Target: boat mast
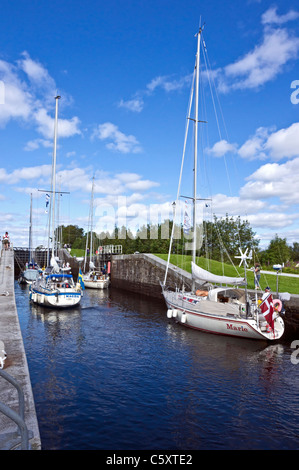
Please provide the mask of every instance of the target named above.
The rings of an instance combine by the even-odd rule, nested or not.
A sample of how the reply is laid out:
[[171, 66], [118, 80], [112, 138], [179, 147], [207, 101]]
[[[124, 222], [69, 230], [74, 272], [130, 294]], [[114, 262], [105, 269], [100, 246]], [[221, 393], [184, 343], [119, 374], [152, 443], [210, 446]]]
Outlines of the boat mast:
[[[197, 37], [197, 44], [196, 67], [195, 94], [195, 110], [194, 125], [195, 123], [194, 132], [194, 164], [193, 197], [193, 241], [192, 260], [194, 264], [196, 260], [196, 245], [197, 235], [196, 231], [197, 209], [197, 205], [196, 201], [197, 195], [197, 165], [198, 143], [198, 113], [199, 91], [199, 75], [200, 53], [200, 42], [201, 38], [202, 28], [200, 28]], [[193, 279], [192, 284], [192, 291], [195, 287], [195, 282]]]
[[55, 112], [54, 135], [54, 144], [53, 151], [52, 174], [52, 192], [53, 196], [52, 201], [52, 257], [54, 260], [55, 254], [55, 207], [56, 185], [56, 160], [57, 142], [57, 138], [58, 116], [58, 101], [61, 97], [57, 95], [55, 98], [56, 102], [55, 108]]
[[29, 263], [33, 262], [32, 261], [32, 194], [31, 192], [30, 210], [29, 230]]
[[91, 230], [90, 235], [91, 239], [90, 244], [90, 261], [92, 262], [93, 243], [93, 213], [94, 195], [94, 176], [93, 178], [92, 183], [92, 187], [91, 204]]

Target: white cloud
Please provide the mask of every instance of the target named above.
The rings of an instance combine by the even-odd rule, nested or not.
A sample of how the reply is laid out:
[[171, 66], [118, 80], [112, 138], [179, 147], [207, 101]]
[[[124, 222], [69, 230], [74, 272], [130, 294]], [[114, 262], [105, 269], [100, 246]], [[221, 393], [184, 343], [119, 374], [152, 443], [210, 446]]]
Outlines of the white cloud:
[[29, 167], [25, 167], [18, 169], [16, 169], [10, 173], [7, 173], [5, 169], [0, 168], [0, 182], [8, 184], [15, 184], [22, 180], [32, 180], [42, 178], [46, 178], [51, 175], [51, 165], [39, 165], [41, 166]]
[[25, 151], [32, 151], [37, 149], [41, 146], [46, 147], [44, 148], [49, 148], [53, 146], [53, 142], [43, 139], [34, 139], [36, 140], [28, 141], [24, 148]]
[[246, 179], [249, 181], [240, 189], [240, 196], [255, 200], [277, 198], [284, 204], [288, 206], [299, 204], [299, 187], [298, 183], [299, 165], [299, 158], [294, 159], [281, 164], [275, 163], [268, 163], [262, 166]]
[[144, 102], [142, 98], [138, 97], [137, 97], [130, 100], [124, 101], [122, 98], [118, 104], [119, 107], [122, 107], [134, 112], [136, 112], [138, 113], [142, 111], [144, 106]]
[[[43, 108], [41, 108], [33, 115], [37, 124], [37, 128], [40, 133], [46, 138], [53, 138], [54, 134], [54, 117], [49, 116], [47, 110]], [[58, 129], [57, 133], [59, 138], [63, 138], [81, 134], [79, 127], [80, 121], [76, 116], [70, 119], [65, 119], [59, 118], [58, 123]]]
[[128, 188], [135, 191], [144, 191], [150, 189], [150, 188], [159, 186], [159, 183], [148, 180], [138, 180], [140, 181], [136, 181], [129, 183], [127, 183], [126, 186]]
[[[24, 52], [21, 59], [14, 65], [0, 59], [0, 79], [4, 85], [4, 102], [0, 107], [0, 126], [4, 127], [10, 120], [14, 120], [34, 126], [43, 137], [47, 138], [53, 138], [54, 130], [54, 119], [49, 116], [49, 111], [54, 115], [55, 104], [54, 100], [55, 82], [43, 65], [38, 62], [31, 59], [28, 53]], [[65, 119], [59, 118], [59, 129], [60, 137], [69, 137], [81, 133], [79, 129], [80, 122], [77, 116], [70, 119]], [[32, 140], [27, 149], [32, 148], [37, 146], [38, 140], [33, 144]]]
[[248, 139], [238, 150], [238, 154], [243, 158], [250, 160], [257, 159], [263, 160], [267, 158], [270, 158], [277, 161], [284, 158], [290, 159], [299, 156], [299, 123], [294, 123], [287, 128], [274, 131], [273, 128], [267, 128], [261, 127], [256, 130], [255, 134]]
[[192, 73], [190, 76], [190, 74], [177, 79], [172, 79], [168, 76], [159, 76], [153, 79], [152, 80], [146, 87], [149, 92], [152, 92], [156, 90], [154, 89], [161, 88], [165, 90], [163, 91], [169, 92], [179, 90], [191, 83], [192, 77]]
[[[258, 228], [273, 229], [282, 229], [287, 226], [291, 226], [298, 217], [296, 214], [290, 214], [279, 212], [274, 214], [268, 211], [266, 212], [261, 212], [256, 214], [252, 214], [247, 217], [247, 219], [251, 225]], [[270, 237], [273, 238], [273, 233]]]
[[0, 78], [4, 85], [4, 103], [0, 107], [0, 124], [3, 128], [10, 119], [19, 119], [27, 121], [30, 117], [33, 104], [33, 98], [26, 86], [19, 78], [17, 74], [17, 68], [7, 62], [0, 60]]
[[37, 86], [46, 90], [50, 93], [53, 99], [56, 89], [56, 85], [54, 80], [49, 74], [45, 67], [37, 61], [34, 61], [29, 55], [26, 51], [22, 53], [23, 58], [17, 62], [19, 67], [25, 72], [28, 77], [30, 82], [35, 86]]
[[257, 45], [250, 51], [234, 62], [221, 69], [214, 71], [214, 75], [218, 80], [218, 87], [220, 91], [226, 93], [232, 90], [243, 89], [257, 89], [269, 81], [273, 80], [278, 74], [282, 72], [284, 66], [289, 62], [297, 58], [299, 49], [299, 38], [294, 36], [285, 28], [277, 27], [298, 17], [299, 13], [292, 10], [286, 14], [281, 16], [277, 15], [275, 6], [266, 11], [262, 16], [262, 24], [264, 25], [263, 36], [261, 43]]
[[285, 129], [281, 129], [278, 131], [271, 134], [268, 139], [266, 143], [265, 147], [270, 153], [273, 158], [277, 160], [283, 158], [290, 158], [294, 157], [299, 156], [299, 122], [291, 124], [291, 126]]
[[224, 139], [222, 139], [214, 144], [212, 148], [208, 149], [208, 152], [212, 154], [213, 156], [218, 157], [224, 156], [225, 154], [230, 153], [228, 152], [235, 153], [236, 152], [237, 146], [236, 144], [231, 144]]
[[106, 147], [111, 150], [114, 150], [121, 153], [140, 153], [142, 150], [140, 145], [138, 141], [135, 136], [131, 135], [126, 135], [118, 129], [116, 125], [110, 122], [106, 122], [106, 123], [98, 125], [98, 127], [94, 130], [92, 138], [96, 137], [101, 140], [109, 140], [110, 142], [106, 144]]
[[220, 82], [220, 90], [224, 92], [233, 89], [255, 89], [263, 85], [267, 82], [275, 78], [282, 70], [284, 65], [291, 60], [296, 59], [299, 48], [299, 39], [295, 37], [290, 36], [286, 29], [278, 29], [274, 30], [266, 30], [264, 33], [263, 42], [255, 47], [253, 51], [250, 52], [235, 62], [226, 66], [223, 71], [222, 82]]
[[266, 140], [269, 135], [269, 129], [261, 127], [256, 130], [255, 135], [252, 136], [239, 148], [238, 153], [242, 158], [250, 160], [257, 159], [264, 159], [268, 156], [265, 151], [265, 146]]
[[279, 16], [277, 13], [277, 7], [273, 6], [268, 9], [262, 16], [262, 24], [282, 24], [287, 22], [293, 20], [297, 19], [299, 17], [299, 13], [293, 10], [291, 10], [287, 13], [283, 15]]

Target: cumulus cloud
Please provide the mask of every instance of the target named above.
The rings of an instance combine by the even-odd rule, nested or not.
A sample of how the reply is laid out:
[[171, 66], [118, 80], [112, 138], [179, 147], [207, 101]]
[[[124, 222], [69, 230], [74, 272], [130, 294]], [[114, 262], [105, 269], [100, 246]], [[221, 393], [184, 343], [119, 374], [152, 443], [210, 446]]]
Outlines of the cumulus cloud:
[[277, 15], [276, 8], [271, 8], [266, 11], [262, 17], [262, 22], [264, 28], [262, 41], [246, 54], [234, 62], [221, 69], [214, 71], [215, 76], [217, 77], [219, 90], [226, 93], [232, 90], [243, 89], [257, 89], [269, 81], [274, 79], [282, 71], [284, 66], [289, 62], [297, 58], [299, 49], [299, 39], [293, 35], [285, 28], [277, 27], [291, 20], [297, 18], [299, 14], [292, 10], [286, 14], [281, 16]]
[[152, 79], [150, 83], [148, 83], [146, 87], [149, 92], [153, 92], [158, 88], [162, 88], [164, 91], [169, 92], [173, 91], [180, 90], [191, 83], [193, 74], [189, 74], [187, 75], [176, 79], [169, 76], [159, 76]]
[[286, 158], [290, 159], [299, 156], [299, 123], [294, 123], [287, 128], [281, 129], [276, 131], [272, 128], [267, 128], [261, 127], [256, 130], [255, 134], [248, 139], [238, 150], [238, 154], [243, 158], [250, 160], [257, 159], [263, 160], [270, 158], [276, 161]]
[[[46, 138], [53, 138], [54, 134], [54, 117], [49, 115], [46, 109], [42, 108], [37, 110], [34, 114], [34, 118], [37, 125], [38, 131]], [[58, 131], [57, 129], [58, 138], [62, 138], [69, 137], [76, 135], [81, 134], [79, 127], [80, 121], [78, 117], [74, 117], [70, 119], [59, 118], [58, 123]]]
[[[54, 130], [54, 118], [49, 115], [54, 115], [55, 104], [54, 100], [56, 85], [54, 80], [44, 66], [37, 61], [32, 59], [27, 52], [24, 52], [21, 59], [16, 62], [16, 65], [0, 59], [0, 79], [4, 85], [3, 102], [0, 107], [0, 126], [3, 127], [11, 120], [17, 120], [23, 123], [29, 124], [36, 128], [37, 132], [47, 139], [53, 138]], [[76, 116], [69, 119], [59, 119], [59, 131], [60, 137], [68, 137], [81, 133], [79, 128], [80, 122]], [[27, 150], [38, 148], [44, 141], [36, 139], [33, 145], [33, 141], [27, 144]]]
[[240, 193], [241, 197], [245, 197], [256, 200], [262, 199], [266, 200], [272, 198], [279, 198], [282, 202], [288, 206], [295, 204], [299, 204], [299, 188], [297, 180], [299, 172], [299, 157], [281, 164], [277, 163], [268, 163], [262, 166], [247, 178], [248, 182], [242, 187]]
[[277, 160], [284, 158], [290, 158], [294, 157], [299, 156], [299, 122], [293, 123], [289, 128], [281, 129], [276, 132], [274, 132], [269, 136], [265, 145], [265, 149], [269, 151], [272, 157]]
[[140, 97], [136, 97], [126, 101], [122, 99], [120, 101], [118, 104], [119, 107], [125, 108], [131, 111], [139, 113], [143, 110], [144, 104], [144, 102], [142, 98]]
[[4, 85], [4, 101], [0, 108], [0, 124], [3, 128], [11, 119], [25, 120], [26, 122], [30, 117], [33, 104], [33, 97], [26, 86], [18, 76], [16, 67], [0, 59], [0, 78]]
[[218, 157], [224, 156], [226, 154], [230, 152], [231, 153], [235, 153], [237, 148], [237, 144], [230, 144], [227, 140], [223, 139], [214, 144], [212, 148], [208, 149], [208, 152], [212, 154], [213, 156]]
[[262, 16], [262, 24], [283, 24], [290, 21], [297, 19], [299, 17], [299, 13], [293, 10], [291, 10], [287, 13], [283, 15], [278, 15], [277, 12], [277, 7], [273, 6], [268, 9]]
[[0, 182], [8, 184], [15, 184], [22, 180], [32, 180], [47, 177], [51, 175], [52, 170], [51, 165], [42, 165], [38, 166], [30, 167], [25, 167], [17, 169], [9, 173], [4, 169], [0, 167]]
[[32, 59], [29, 55], [27, 51], [22, 52], [22, 59], [17, 61], [19, 68], [24, 71], [28, 78], [31, 83], [36, 86], [45, 90], [53, 97], [56, 91], [56, 85], [54, 79], [50, 75], [48, 71], [41, 63], [37, 61]]
[[131, 135], [127, 135], [120, 131], [116, 125], [110, 122], [105, 123], [101, 124], [95, 129], [93, 133], [92, 138], [97, 138], [104, 141], [110, 141], [105, 145], [109, 150], [113, 150], [124, 154], [131, 153], [141, 153], [142, 149], [138, 141], [135, 136]]

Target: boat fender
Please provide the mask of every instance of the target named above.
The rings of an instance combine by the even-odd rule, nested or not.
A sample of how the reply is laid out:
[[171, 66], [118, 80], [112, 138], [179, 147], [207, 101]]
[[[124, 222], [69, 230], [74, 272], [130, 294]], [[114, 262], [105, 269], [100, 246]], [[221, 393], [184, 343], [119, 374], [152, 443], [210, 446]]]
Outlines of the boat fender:
[[177, 312], [178, 314], [177, 309], [173, 309], [172, 314], [173, 318], [176, 318], [177, 316]]
[[184, 323], [186, 323], [187, 317], [188, 316], [184, 313], [183, 313], [181, 318], [181, 322]]
[[168, 309], [167, 312], [167, 318], [172, 318], [172, 309]]
[[279, 313], [282, 309], [282, 302], [278, 299], [274, 299], [273, 302], [274, 309], [278, 311]]

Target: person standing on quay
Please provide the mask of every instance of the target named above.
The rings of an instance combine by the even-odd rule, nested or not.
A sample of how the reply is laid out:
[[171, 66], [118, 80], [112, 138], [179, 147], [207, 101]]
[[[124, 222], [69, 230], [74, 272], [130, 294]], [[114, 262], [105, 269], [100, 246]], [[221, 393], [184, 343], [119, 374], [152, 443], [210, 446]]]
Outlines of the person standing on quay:
[[261, 274], [260, 271], [261, 271], [261, 267], [259, 263], [257, 263], [255, 264], [254, 273], [255, 289], [259, 289], [260, 287], [259, 283]]
[[10, 246], [10, 242], [8, 232], [5, 232], [5, 236], [4, 234], [3, 239], [2, 241], [5, 249], [6, 251]]

